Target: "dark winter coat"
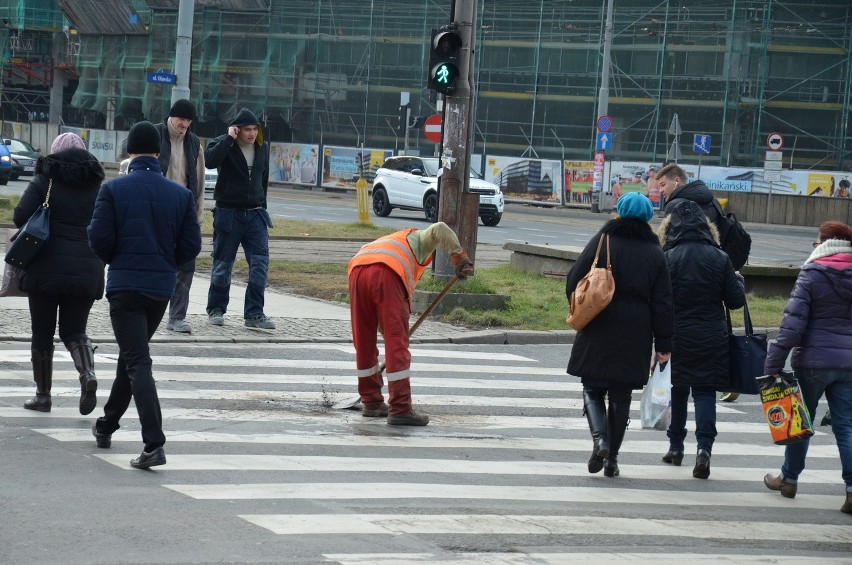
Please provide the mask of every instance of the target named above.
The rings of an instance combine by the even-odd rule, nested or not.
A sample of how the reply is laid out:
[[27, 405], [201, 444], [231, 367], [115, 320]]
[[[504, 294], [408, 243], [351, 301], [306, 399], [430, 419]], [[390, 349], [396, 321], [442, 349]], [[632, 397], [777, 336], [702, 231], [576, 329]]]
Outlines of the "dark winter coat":
[[[565, 293], [569, 298], [580, 280], [590, 270], [599, 240], [604, 233], [610, 236], [615, 293], [612, 302], [585, 327], [577, 333], [572, 349], [567, 372], [580, 377], [584, 385], [607, 387], [614, 385], [624, 385], [636, 389], [643, 387], [648, 379], [653, 351], [671, 352], [672, 320], [672, 297], [668, 271], [658, 240], [648, 223], [637, 219], [611, 219], [589, 242], [568, 274]], [[600, 264], [606, 265], [602, 256]]]
[[88, 230], [89, 243], [97, 255], [110, 265], [107, 281], [107, 295], [116, 292], [134, 292], [166, 298], [174, 294], [177, 266], [195, 258], [201, 250], [201, 235], [196, 213], [193, 194], [186, 188], [164, 177], [154, 156], [138, 156], [131, 161], [127, 173], [104, 184], [98, 195], [92, 220]]
[[765, 374], [775, 374], [784, 367], [789, 351], [793, 350], [791, 365], [798, 369], [833, 369], [852, 370], [852, 252], [834, 254], [805, 264], [799, 274], [786, 307], [777, 338], [770, 344], [765, 365]]
[[707, 218], [714, 226], [718, 227], [719, 217], [718, 212], [713, 204], [714, 197], [711, 191], [702, 180], [695, 180], [684, 185], [673, 191], [665, 206], [665, 215], [669, 215], [677, 203], [683, 199], [697, 203], [701, 208]]
[[102, 298], [104, 290], [104, 264], [89, 247], [86, 229], [92, 216], [98, 191], [104, 178], [104, 169], [95, 157], [86, 150], [75, 148], [70, 148], [59, 152], [40, 157], [35, 168], [35, 174], [14, 211], [13, 220], [17, 226], [21, 227], [44, 201], [48, 189], [49, 179], [53, 179], [49, 203], [50, 215], [50, 237], [42, 250], [21, 278], [21, 289], [27, 292], [77, 296], [93, 300]]
[[745, 302], [744, 281], [736, 273], [728, 255], [717, 247], [718, 233], [694, 201], [682, 201], [675, 205], [670, 216], [663, 220], [659, 232], [670, 274], [674, 300], [674, 346], [672, 352], [672, 384], [683, 386], [712, 386], [722, 391], [729, 382], [729, 360], [728, 331], [724, 306], [733, 309], [741, 308]]
[[269, 145], [256, 140], [253, 166], [249, 172], [248, 164], [236, 140], [226, 134], [209, 141], [204, 153], [206, 168], [218, 168], [218, 177], [214, 191], [214, 199], [219, 207], [242, 209], [267, 208], [267, 197], [269, 170]]

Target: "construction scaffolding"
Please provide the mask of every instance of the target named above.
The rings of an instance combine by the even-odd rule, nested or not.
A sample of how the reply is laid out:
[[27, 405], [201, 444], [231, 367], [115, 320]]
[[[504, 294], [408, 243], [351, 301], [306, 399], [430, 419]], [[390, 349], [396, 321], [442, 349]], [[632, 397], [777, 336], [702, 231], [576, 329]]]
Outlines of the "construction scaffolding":
[[[610, 155], [615, 159], [664, 160], [673, 140], [680, 142], [687, 157], [693, 133], [712, 137], [712, 150], [705, 163], [754, 166], [762, 160], [766, 137], [777, 130], [786, 136], [785, 158], [796, 168], [852, 169], [852, 136], [848, 119], [852, 97], [852, 4], [847, 0], [615, 0], [609, 107], [615, 134]], [[394, 148], [400, 93], [411, 93], [412, 116], [435, 114], [435, 99], [425, 87], [430, 29], [450, 21], [450, 0], [196, 0], [190, 90], [199, 112], [197, 128], [202, 135], [216, 135], [243, 105], [261, 115], [273, 140]], [[59, 80], [64, 88], [64, 122], [122, 129], [141, 119], [161, 120], [169, 110], [170, 86], [146, 81], [149, 73], [173, 69], [178, 0], [0, 0], [3, 116], [25, 103], [37, 104]], [[530, 152], [544, 158], [588, 159], [595, 148], [596, 105], [601, 73], [604, 3], [599, 0], [481, 0], [478, 9], [473, 152], [518, 155]], [[667, 134], [668, 124], [677, 112], [685, 134], [677, 141]], [[414, 145], [431, 154], [431, 143], [415, 138]]]

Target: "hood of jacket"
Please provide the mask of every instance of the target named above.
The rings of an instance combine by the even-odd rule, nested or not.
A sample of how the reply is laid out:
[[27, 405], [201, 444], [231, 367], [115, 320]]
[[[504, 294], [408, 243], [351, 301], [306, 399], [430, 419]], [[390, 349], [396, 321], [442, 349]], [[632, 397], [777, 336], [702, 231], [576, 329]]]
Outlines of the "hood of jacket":
[[848, 267], [840, 269], [833, 265], [820, 261], [821, 262], [808, 263], [802, 267], [802, 271], [816, 271], [821, 273], [841, 299], [849, 301], [850, 307], [850, 315], [852, 315], [852, 267]]
[[720, 238], [718, 230], [714, 224], [708, 220], [699, 203], [692, 200], [683, 200], [676, 204], [670, 214], [663, 219], [658, 230], [659, 241], [665, 251], [685, 241], [696, 241], [709, 243], [717, 247], [719, 246]]
[[90, 153], [84, 149], [74, 148], [70, 148], [40, 157], [36, 163], [35, 173], [61, 182], [65, 185], [86, 187], [99, 186], [105, 178], [104, 170], [100, 162]]
[[246, 108], [242, 108], [234, 119], [229, 124], [229, 126], [238, 126], [236, 127], [254, 125], [258, 126], [258, 135], [256, 139], [256, 143], [262, 146], [264, 142], [264, 138], [263, 134], [262, 125], [254, 113]]

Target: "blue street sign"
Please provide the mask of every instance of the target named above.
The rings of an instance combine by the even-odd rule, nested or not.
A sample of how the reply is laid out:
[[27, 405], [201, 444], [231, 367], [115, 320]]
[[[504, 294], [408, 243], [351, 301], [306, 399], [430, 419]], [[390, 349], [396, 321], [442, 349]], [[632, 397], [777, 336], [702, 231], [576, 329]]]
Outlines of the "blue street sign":
[[694, 137], [693, 152], [701, 154], [709, 154], [711, 147], [711, 136], [706, 134], [695, 134]]
[[176, 75], [165, 73], [158, 72], [156, 73], [147, 73], [147, 81], [152, 83], [171, 84], [173, 85], [176, 84]]
[[600, 151], [605, 151], [611, 149], [612, 145], [613, 134], [609, 133], [599, 132], [597, 135], [597, 142], [596, 149]]

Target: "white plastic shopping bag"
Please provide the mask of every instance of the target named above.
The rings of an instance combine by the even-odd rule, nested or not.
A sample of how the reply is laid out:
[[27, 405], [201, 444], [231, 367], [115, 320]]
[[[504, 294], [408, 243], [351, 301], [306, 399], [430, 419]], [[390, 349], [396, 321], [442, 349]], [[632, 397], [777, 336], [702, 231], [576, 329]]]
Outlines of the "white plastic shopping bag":
[[640, 415], [642, 428], [651, 428], [661, 430], [667, 430], [671, 421], [671, 361], [663, 364], [655, 364], [653, 372], [641, 396], [640, 405]]

